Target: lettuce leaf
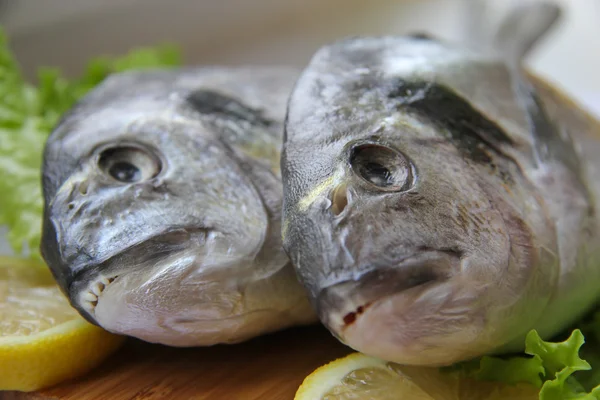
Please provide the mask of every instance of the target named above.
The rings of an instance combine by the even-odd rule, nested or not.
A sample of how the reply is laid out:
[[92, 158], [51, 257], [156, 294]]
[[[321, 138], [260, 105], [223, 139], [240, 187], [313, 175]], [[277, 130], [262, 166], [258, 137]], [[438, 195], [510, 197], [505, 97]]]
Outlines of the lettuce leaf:
[[[533, 330], [526, 336], [525, 355], [507, 358], [485, 356], [477, 360], [457, 365], [452, 370], [459, 370], [463, 375], [480, 380], [500, 382], [513, 385], [522, 382], [531, 384], [539, 388], [539, 400], [600, 400], [600, 311], [597, 311], [590, 320], [585, 321], [580, 324], [580, 329], [574, 329], [566, 340], [557, 342], [551, 342], [542, 340], [537, 331]], [[588, 339], [587, 344], [584, 337], [584, 333]]]
[[134, 69], [181, 66], [180, 52], [176, 47], [169, 45], [138, 49], [124, 56], [116, 58], [99, 57], [89, 62], [81, 77], [74, 79], [66, 79], [57, 68], [41, 68], [38, 74], [38, 84], [34, 85], [26, 81], [22, 75], [19, 65], [12, 53], [6, 36], [0, 27], [0, 132], [0, 213], [0, 226], [5, 225], [9, 228], [8, 238], [11, 246], [17, 254], [40, 258], [39, 249], [41, 234], [41, 222], [43, 207], [43, 200], [41, 190], [41, 173], [42, 153], [47, 137], [63, 113], [70, 109], [79, 99], [111, 73]]
[[540, 400], [585, 399], [595, 399], [594, 394], [588, 393], [572, 374], [577, 371], [589, 370], [591, 367], [589, 363], [579, 357], [579, 352], [581, 347], [584, 343], [584, 337], [579, 329], [575, 329], [567, 340], [563, 342], [553, 343], [543, 341], [536, 331], [532, 331], [527, 335], [525, 353], [541, 360], [545, 371], [544, 373], [545, 381], [542, 386], [540, 392]]

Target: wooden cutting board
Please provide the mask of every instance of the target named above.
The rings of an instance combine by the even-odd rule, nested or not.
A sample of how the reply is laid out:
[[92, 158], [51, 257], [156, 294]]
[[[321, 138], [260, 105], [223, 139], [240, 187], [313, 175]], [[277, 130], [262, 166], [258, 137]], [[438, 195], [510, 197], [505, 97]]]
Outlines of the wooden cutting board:
[[173, 348], [145, 343], [137, 340], [129, 339], [124, 347], [97, 368], [83, 378], [35, 393], [4, 392], [0, 394], [1, 400], [46, 400], [50, 399], [65, 400], [94, 400], [98, 399], [123, 400], [176, 399], [193, 400], [291, 400], [304, 378], [321, 365], [353, 351], [338, 342], [321, 325], [293, 329], [265, 336], [237, 345], [223, 345], [206, 348]]

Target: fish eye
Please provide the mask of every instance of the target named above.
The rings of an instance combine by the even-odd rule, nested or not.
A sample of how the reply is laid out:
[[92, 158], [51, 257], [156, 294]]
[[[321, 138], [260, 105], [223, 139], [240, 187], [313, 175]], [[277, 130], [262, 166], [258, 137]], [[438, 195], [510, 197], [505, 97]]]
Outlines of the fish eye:
[[410, 163], [402, 154], [397, 151], [385, 146], [373, 144], [363, 144], [353, 148], [350, 157], [350, 165], [354, 173], [364, 181], [380, 190], [391, 191], [395, 191], [406, 190], [412, 181], [412, 171]]
[[158, 175], [161, 170], [161, 164], [159, 159], [148, 151], [134, 146], [125, 146], [121, 147], [114, 147], [104, 150], [100, 155], [98, 163], [99, 167], [106, 175], [119, 182], [124, 183], [134, 183], [144, 181], [152, 178]]

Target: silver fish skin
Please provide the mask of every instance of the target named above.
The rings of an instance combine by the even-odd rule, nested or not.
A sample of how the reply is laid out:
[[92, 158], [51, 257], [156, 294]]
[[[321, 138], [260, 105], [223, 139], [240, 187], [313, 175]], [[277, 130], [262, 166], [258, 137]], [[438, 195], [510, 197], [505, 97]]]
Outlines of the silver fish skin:
[[515, 64], [535, 41], [535, 32], [523, 46], [505, 46], [512, 59], [423, 36], [354, 37], [326, 45], [317, 52], [299, 78], [289, 100], [282, 155], [282, 173], [284, 189], [283, 243], [324, 325], [344, 343], [366, 354], [404, 364], [441, 366], [487, 354], [523, 350], [525, 335], [533, 328], [547, 339], [583, 316], [600, 298], [600, 225], [598, 215], [600, 192], [600, 123], [547, 82]]
[[272, 331], [316, 321], [316, 317], [280, 243], [282, 191], [279, 164], [286, 101], [299, 71], [283, 67], [206, 67], [119, 73], [107, 78], [68, 113], [51, 134], [45, 148], [43, 169], [44, 213], [42, 253], [61, 288], [83, 317], [109, 331], [172, 346], [196, 346], [239, 342]]

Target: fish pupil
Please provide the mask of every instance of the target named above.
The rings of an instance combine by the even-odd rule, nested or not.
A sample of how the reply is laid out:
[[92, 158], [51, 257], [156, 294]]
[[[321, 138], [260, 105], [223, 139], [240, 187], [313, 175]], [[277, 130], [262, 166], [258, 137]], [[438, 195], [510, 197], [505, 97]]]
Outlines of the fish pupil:
[[115, 179], [122, 182], [135, 182], [141, 180], [141, 171], [134, 165], [128, 162], [124, 161], [118, 161], [111, 166], [109, 170], [110, 175]]
[[371, 185], [370, 190], [376, 189], [387, 191], [398, 191], [406, 189], [406, 184], [411, 183], [411, 171], [410, 164], [403, 154], [390, 147], [382, 145], [370, 143], [365, 143], [353, 147], [350, 154], [349, 161], [349, 165], [354, 174]]
[[392, 175], [389, 169], [378, 163], [372, 162], [367, 162], [363, 167], [362, 175], [366, 179], [378, 186], [384, 187], [393, 185]]

